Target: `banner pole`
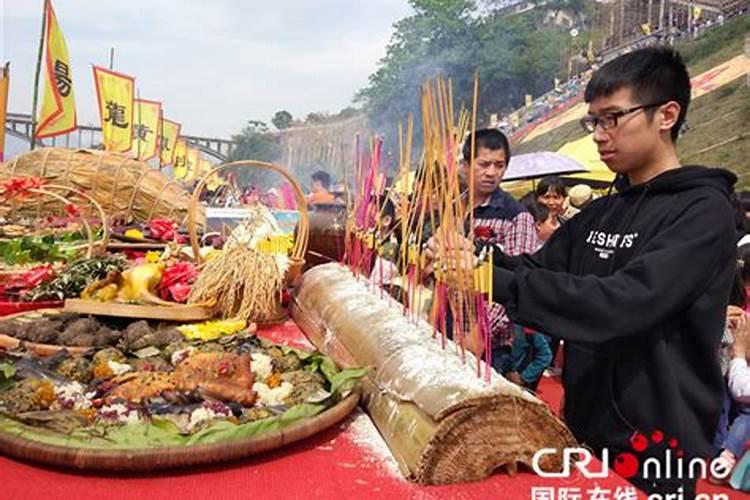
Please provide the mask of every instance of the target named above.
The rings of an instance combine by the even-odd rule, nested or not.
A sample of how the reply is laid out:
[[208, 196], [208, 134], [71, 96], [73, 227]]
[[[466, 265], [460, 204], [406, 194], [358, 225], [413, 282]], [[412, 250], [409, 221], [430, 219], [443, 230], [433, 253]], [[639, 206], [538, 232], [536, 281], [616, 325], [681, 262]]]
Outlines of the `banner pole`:
[[37, 124], [36, 120], [39, 84], [41, 67], [41, 62], [43, 54], [46, 26], [46, 20], [49, 0], [44, 0], [43, 5], [43, 11], [41, 33], [39, 42], [38, 55], [36, 65], [34, 84], [32, 108], [31, 113], [31, 131], [30, 150], [35, 150], [36, 134], [36, 128]]

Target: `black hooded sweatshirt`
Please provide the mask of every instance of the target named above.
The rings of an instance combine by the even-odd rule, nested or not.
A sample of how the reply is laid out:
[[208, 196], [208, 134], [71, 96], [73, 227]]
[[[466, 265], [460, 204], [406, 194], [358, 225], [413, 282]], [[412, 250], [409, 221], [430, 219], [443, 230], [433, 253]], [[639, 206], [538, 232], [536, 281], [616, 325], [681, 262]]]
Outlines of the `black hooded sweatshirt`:
[[708, 455], [720, 412], [723, 390], [717, 351], [724, 328], [728, 298], [734, 274], [736, 255], [734, 217], [729, 198], [737, 178], [728, 171], [697, 166], [688, 166], [664, 172], [645, 184], [629, 187], [626, 181], [619, 193], [600, 198], [560, 228], [536, 255], [511, 258], [502, 255], [495, 263], [494, 286], [496, 301], [504, 303], [513, 321], [565, 339], [564, 389], [566, 422], [579, 440], [597, 450], [607, 447], [611, 457], [622, 451], [632, 451], [630, 441], [635, 432], [662, 431], [668, 438], [676, 438], [686, 458]]

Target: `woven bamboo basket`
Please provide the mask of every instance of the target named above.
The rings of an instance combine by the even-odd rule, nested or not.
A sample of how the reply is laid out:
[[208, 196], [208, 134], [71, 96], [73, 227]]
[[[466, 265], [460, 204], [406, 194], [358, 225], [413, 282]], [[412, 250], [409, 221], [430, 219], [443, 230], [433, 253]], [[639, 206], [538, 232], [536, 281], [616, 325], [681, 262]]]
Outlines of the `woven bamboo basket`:
[[344, 419], [356, 406], [359, 399], [358, 393], [354, 392], [334, 406], [314, 417], [303, 420], [281, 430], [262, 434], [244, 439], [223, 441], [215, 443], [181, 447], [173, 446], [120, 450], [98, 449], [87, 449], [43, 444], [25, 437], [0, 432], [0, 453], [17, 458], [67, 468], [97, 470], [130, 471], [146, 471], [200, 465], [239, 459], [269, 451], [309, 437], [330, 427]]
[[[77, 189], [68, 186], [52, 184], [44, 184], [37, 187], [29, 188], [24, 191], [26, 196], [12, 197], [3, 201], [4, 217], [11, 220], [20, 214], [25, 206], [34, 205], [37, 209], [36, 218], [52, 215], [51, 211], [58, 212], [55, 207], [38, 203], [42, 200], [52, 200], [60, 206], [60, 211], [65, 214], [65, 206], [75, 205], [87, 242], [66, 247], [70, 250], [85, 250], [84, 258], [90, 258], [105, 251], [109, 240], [109, 229], [106, 215], [100, 205], [89, 195]], [[97, 218], [101, 231], [98, 240], [87, 217]], [[0, 274], [5, 275], [17, 274], [16, 270], [7, 272], [0, 266]], [[76, 198], [80, 198], [89, 207], [79, 204]], [[2, 192], [0, 196], [8, 193]]]
[[[186, 220], [191, 196], [177, 183], [171, 180], [164, 174], [145, 163], [120, 154], [96, 150], [55, 148], [43, 148], [17, 156], [6, 164], [0, 172], [0, 180], [18, 176], [39, 177], [53, 184], [73, 187], [86, 193], [97, 202], [110, 217], [119, 217], [140, 222], [146, 222], [154, 218], [171, 218], [183, 224]], [[202, 230], [205, 226], [205, 211], [199, 206], [194, 216], [194, 224]], [[41, 212], [43, 203], [40, 199], [37, 203], [21, 207], [25, 213]]]
[[299, 276], [305, 263], [304, 257], [307, 250], [309, 235], [309, 218], [306, 199], [300, 185], [296, 180], [284, 167], [270, 163], [250, 160], [232, 162], [219, 165], [202, 177], [194, 191], [190, 203], [190, 209], [188, 213], [188, 228], [191, 247], [199, 265], [203, 260], [200, 254], [200, 241], [198, 235], [198, 216], [205, 211], [200, 202], [200, 196], [209, 179], [223, 171], [235, 168], [257, 168], [270, 170], [283, 176], [291, 185], [294, 191], [299, 213], [299, 220], [296, 232], [294, 244], [290, 254], [290, 266], [287, 272], [286, 281], [290, 284]]

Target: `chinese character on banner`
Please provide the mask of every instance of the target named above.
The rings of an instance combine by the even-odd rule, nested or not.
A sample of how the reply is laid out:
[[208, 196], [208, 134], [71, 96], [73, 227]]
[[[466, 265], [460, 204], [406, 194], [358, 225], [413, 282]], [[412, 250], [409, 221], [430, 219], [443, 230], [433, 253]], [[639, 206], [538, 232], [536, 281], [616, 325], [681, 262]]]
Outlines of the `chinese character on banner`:
[[531, 494], [531, 500], [555, 500], [555, 489], [551, 487], [532, 487]]
[[68, 65], [64, 61], [56, 60], [54, 66], [54, 71], [56, 86], [59, 92], [62, 97], [68, 97], [72, 89], [72, 82]]
[[133, 142], [134, 90], [134, 78], [99, 67], [93, 66], [94, 77], [101, 121], [103, 146], [106, 151], [125, 152], [130, 150]]
[[46, 74], [44, 81], [44, 90], [41, 108], [38, 117], [38, 124], [35, 134], [37, 138], [51, 137], [67, 133], [77, 128], [73, 81], [66, 41], [61, 31], [51, 2], [48, 2], [45, 17], [46, 32], [44, 65]]
[[166, 119], [161, 119], [161, 128], [159, 142], [160, 146], [161, 162], [162, 165], [169, 165], [173, 164], [175, 156], [175, 147], [180, 133], [181, 127], [179, 123]]
[[109, 122], [112, 126], [120, 128], [129, 128], [129, 122], [126, 117], [126, 110], [124, 105], [121, 105], [112, 100], [108, 100], [105, 105], [106, 107], [106, 116], [104, 119], [105, 122]]
[[161, 115], [161, 102], [136, 99], [135, 104], [133, 134], [134, 143], [132, 149], [135, 157], [143, 161], [147, 161], [157, 156], [157, 147], [159, 131], [159, 122]]
[[155, 132], [146, 125], [141, 123], [136, 123], [134, 126], [134, 140], [146, 142], [149, 136]]
[[174, 168], [174, 179], [181, 180], [186, 179], [187, 173], [186, 163], [187, 147], [185, 139], [179, 139], [176, 143], [175, 147], [173, 164]]
[[191, 181], [199, 178], [200, 176], [199, 167], [200, 169], [200, 150], [196, 148], [189, 147], [187, 150], [186, 161], [186, 170], [187, 168], [186, 180]]

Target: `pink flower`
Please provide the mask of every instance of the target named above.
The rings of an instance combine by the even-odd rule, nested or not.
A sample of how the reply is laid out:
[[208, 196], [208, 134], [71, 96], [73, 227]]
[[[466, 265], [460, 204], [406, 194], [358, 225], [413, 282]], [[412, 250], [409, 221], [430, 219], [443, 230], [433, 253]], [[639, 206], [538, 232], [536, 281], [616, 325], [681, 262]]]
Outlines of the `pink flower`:
[[165, 270], [159, 285], [159, 293], [161, 298], [165, 300], [173, 300], [177, 302], [186, 302], [191, 290], [190, 286], [198, 276], [199, 272], [193, 264], [186, 262], [178, 262]]

